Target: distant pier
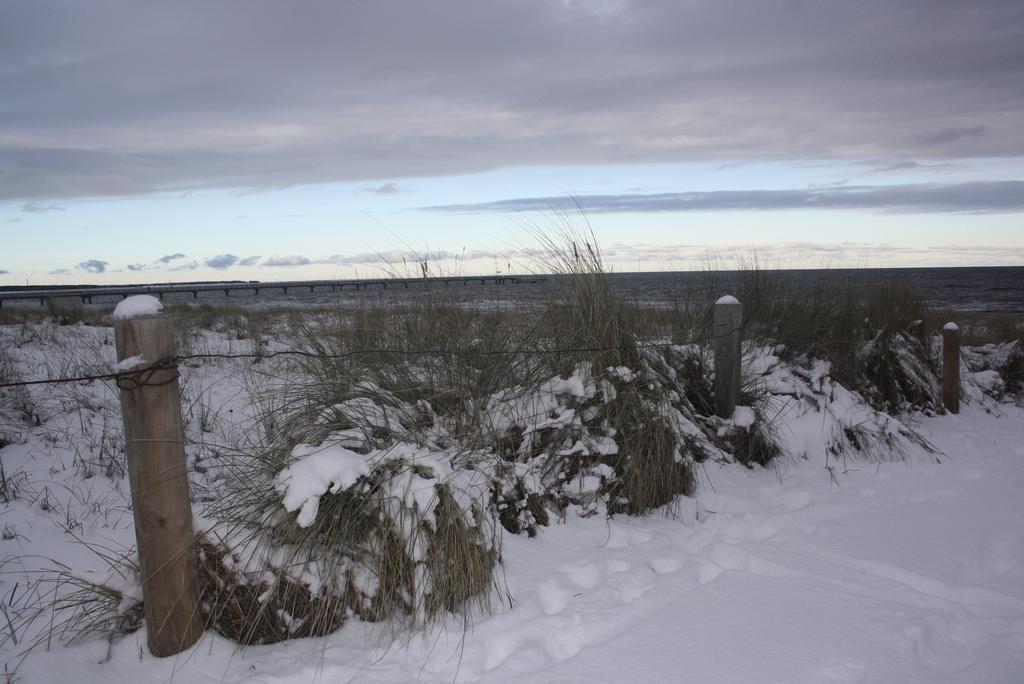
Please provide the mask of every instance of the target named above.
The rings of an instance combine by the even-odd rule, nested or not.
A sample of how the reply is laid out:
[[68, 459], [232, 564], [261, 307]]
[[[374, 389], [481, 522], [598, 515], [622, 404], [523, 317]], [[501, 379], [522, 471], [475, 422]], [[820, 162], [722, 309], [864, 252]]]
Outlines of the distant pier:
[[374, 288], [408, 288], [412, 285], [441, 286], [480, 284], [506, 285], [533, 284], [545, 281], [541, 277], [500, 275], [486, 276], [452, 276], [425, 278], [388, 278], [368, 280], [334, 280], [266, 282], [260, 281], [190, 284], [114, 286], [0, 290], [0, 309], [6, 301], [23, 300], [37, 300], [44, 307], [49, 299], [64, 298], [80, 298], [83, 304], [92, 304], [95, 297], [122, 297], [144, 294], [156, 296], [162, 300], [168, 294], [192, 294], [192, 299], [198, 299], [200, 293], [223, 292], [225, 297], [230, 297], [232, 292], [249, 293], [256, 295], [265, 290], [280, 291], [285, 294], [292, 290], [308, 289], [310, 293], [321, 291], [339, 292], [347, 289], [359, 291]]

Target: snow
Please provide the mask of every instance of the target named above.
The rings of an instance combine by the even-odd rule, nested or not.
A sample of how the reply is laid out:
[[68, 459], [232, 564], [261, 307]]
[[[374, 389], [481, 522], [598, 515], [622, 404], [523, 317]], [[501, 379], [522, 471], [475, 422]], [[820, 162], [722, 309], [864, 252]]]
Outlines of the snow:
[[124, 372], [129, 371], [137, 367], [145, 364], [146, 362], [143, 356], [139, 355], [128, 357], [119, 361], [113, 365], [113, 370], [116, 372]]
[[115, 308], [113, 314], [114, 320], [121, 320], [139, 317], [158, 315], [163, 309], [163, 304], [159, 299], [151, 295], [136, 295], [125, 298]]
[[1004, 386], [1004, 381], [997, 371], [989, 369], [977, 372], [972, 374], [973, 382], [984, 392], [993, 393], [997, 393], [1001, 392]]
[[351, 486], [361, 477], [370, 472], [367, 454], [358, 453], [336, 443], [326, 442], [320, 446], [300, 444], [292, 451], [292, 457], [297, 461], [279, 473], [276, 484], [277, 490], [283, 494], [283, 506], [288, 512], [300, 511], [296, 521], [300, 527], [308, 527], [316, 517], [321, 496], [328, 492], [337, 493]]
[[943, 331], [959, 331], [959, 327], [956, 323], [952, 322], [947, 322], [943, 327]]
[[617, 378], [626, 383], [631, 383], [635, 379], [635, 375], [631, 369], [623, 366], [613, 367], [608, 369], [608, 376]]
[[[1001, 385], [994, 371], [983, 367], [963, 374], [967, 399], [959, 415], [915, 416], [916, 427], [940, 453], [874, 463], [825, 453], [832, 430], [871, 423], [899, 434], [901, 421], [871, 412], [856, 396], [829, 378], [829, 364], [816, 360], [803, 369], [780, 365], [775, 357], [761, 356], [750, 362], [777, 397], [787, 455], [769, 469], [707, 460], [699, 470], [701, 482], [696, 498], [682, 499], [675, 515], [584, 517], [573, 508], [534, 537], [502, 534], [502, 565], [489, 614], [476, 614], [468, 631], [457, 617], [410, 635], [387, 626], [352, 620], [329, 637], [243, 648], [211, 632], [182, 656], [160, 659], [148, 655], [145, 629], [109, 644], [101, 640], [35, 650], [19, 665], [21, 648], [3, 644], [0, 656], [21, 681], [286, 682], [517, 682], [530, 681], [1015, 682], [1024, 670], [1024, 510], [1019, 503], [1024, 474], [1024, 409], [982, 394]], [[0, 593], [8, 600], [45, 555], [101, 581], [107, 567], [77, 539], [123, 549], [135, 544], [126, 481], [76, 472], [99, 458], [105, 435], [120, 428], [115, 388], [95, 384], [33, 387], [44, 425], [35, 428], [0, 413], [0, 434], [19, 434], [1, 449], [5, 475], [23, 494], [0, 507], [0, 526], [17, 534], [1, 541]], [[384, 458], [410, 459], [441, 476], [448, 470], [436, 453], [408, 445], [386, 452], [358, 453], [359, 431], [343, 429], [316, 445], [298, 445], [278, 483], [287, 508], [312, 521], [321, 495], [350, 486]], [[243, 362], [224, 360], [183, 369], [182, 390], [221, 411], [211, 442], [227, 442], [226, 432], [246, 430]], [[110, 329], [39, 327], [32, 342], [14, 345], [18, 326], [6, 326], [0, 337], [28, 377], [44, 377], [60, 345], [71, 345], [114, 365]], [[568, 378], [552, 380], [539, 393], [488, 402], [483, 415], [501, 428], [510, 413], [539, 415], [530, 428], [576, 420], [564, 410], [570, 400], [603, 392], [580, 367]], [[435, 479], [408, 473], [386, 496], [427, 513], [433, 504]], [[392, 427], [407, 418], [407, 410], [354, 401], [335, 408]], [[570, 483], [582, 493], [593, 492], [606, 472], [598, 467]], [[616, 448], [611, 438], [591, 434], [581, 448], [599, 454]], [[202, 347], [224, 351], [241, 342], [209, 333]], [[69, 391], [87, 393], [90, 409], [68, 410]], [[110, 582], [136, 601], [135, 585], [115, 578]], [[749, 415], [740, 406], [732, 422], [745, 425]]]
[[754, 425], [755, 421], [755, 412], [751, 407], [743, 406], [736, 406], [732, 418], [733, 422], [737, 427], [744, 428], [748, 428]]
[[737, 298], [731, 295], [726, 295], [721, 297], [716, 301], [716, 305], [727, 305], [740, 304]]
[[237, 650], [232, 643], [210, 634], [187, 657], [156, 659], [145, 653], [144, 631], [113, 645], [110, 660], [103, 663], [104, 643], [57, 649], [28, 660], [21, 671], [27, 681], [70, 679], [81, 682], [154, 680], [211, 681], [360, 682], [676, 681], [680, 671], [697, 682], [789, 681], [1016, 682], [1024, 664], [1024, 513], [1016, 501], [1024, 472], [1024, 449], [1019, 444], [1024, 414], [1000, 418], [968, 410], [959, 416], [927, 419], [928, 437], [958, 457], [939, 463], [895, 463], [837, 473], [838, 485], [817, 461], [790, 462], [780, 474], [732, 465], [708, 473], [715, 487], [688, 504], [678, 520], [660, 518], [573, 519], [546, 529], [535, 539], [509, 535], [504, 542], [505, 574], [514, 605], [477, 618], [464, 640], [458, 621], [394, 643], [373, 625], [352, 623], [331, 637]]
[[545, 390], [553, 395], [567, 395], [579, 398], [588, 398], [594, 395], [595, 386], [590, 380], [591, 365], [586, 362], [578, 365], [568, 379], [554, 378], [545, 385]]

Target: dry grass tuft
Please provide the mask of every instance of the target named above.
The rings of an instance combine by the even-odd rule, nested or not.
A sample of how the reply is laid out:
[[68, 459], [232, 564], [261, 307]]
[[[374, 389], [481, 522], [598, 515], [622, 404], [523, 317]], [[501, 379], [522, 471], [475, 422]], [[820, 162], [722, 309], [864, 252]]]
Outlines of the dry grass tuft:
[[[37, 408], [27, 387], [20, 386], [16, 387], [0, 388], [0, 417], [5, 418], [5, 424], [10, 417], [37, 424], [39, 419]], [[17, 383], [23, 380], [16, 363], [6, 346], [0, 344], [0, 384]], [[0, 428], [0, 440], [4, 437], [6, 430], [5, 428]]]
[[738, 272], [736, 295], [743, 304], [745, 343], [750, 346], [777, 347], [786, 361], [800, 357], [822, 359], [831, 362], [831, 376], [845, 386], [860, 392], [874, 408], [892, 413], [914, 410], [940, 411], [942, 403], [936, 378], [937, 360], [932, 356], [930, 341], [932, 334], [924, 301], [913, 287], [895, 280], [869, 280], [858, 274], [836, 275], [825, 285], [801, 286], [784, 272], [761, 270], [754, 261]]
[[287, 639], [322, 636], [337, 630], [346, 619], [347, 596], [330, 593], [315, 595], [307, 586], [292, 580], [280, 573], [263, 573], [257, 578], [246, 577], [235, 569], [238, 561], [226, 547], [203, 540], [199, 545], [200, 593], [208, 627], [243, 645], [269, 644]]
[[0, 574], [18, 578], [0, 608], [3, 614], [5, 629], [0, 628], [0, 647], [11, 646], [19, 650], [16, 657], [20, 660], [39, 647], [49, 648], [55, 643], [70, 645], [101, 637], [112, 643], [122, 636], [135, 632], [142, 626], [144, 615], [138, 578], [138, 567], [127, 554], [113, 554], [104, 549], [88, 546], [90, 550], [109, 565], [111, 571], [103, 577], [76, 571], [64, 564], [49, 558], [43, 559], [48, 566], [38, 570], [23, 569], [28, 558], [7, 557], [0, 566]]
[[[416, 628], [452, 612], [468, 618], [474, 610], [487, 606], [498, 555], [498, 540], [486, 509], [453, 482], [447, 482], [433, 465], [386, 454], [370, 455], [371, 471], [350, 487], [321, 495], [316, 515], [308, 525], [301, 524], [295, 513], [285, 513], [274, 482], [289, 459], [238, 456], [218, 486], [227, 491], [209, 513], [220, 522], [211, 535], [221, 541], [204, 545], [204, 597], [212, 627], [241, 643], [268, 643], [282, 639], [322, 635], [339, 628], [348, 613], [369, 621], [388, 621]], [[429, 506], [424, 503], [423, 487], [431, 491]]]

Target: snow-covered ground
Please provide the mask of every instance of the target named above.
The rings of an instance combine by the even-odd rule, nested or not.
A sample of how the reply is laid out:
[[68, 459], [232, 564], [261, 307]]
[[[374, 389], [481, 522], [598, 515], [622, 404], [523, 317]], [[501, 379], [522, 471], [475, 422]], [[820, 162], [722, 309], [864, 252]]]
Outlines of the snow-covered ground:
[[[506, 534], [503, 540], [502, 593], [494, 592], [491, 613], [476, 615], [467, 629], [455, 618], [412, 635], [353, 620], [332, 636], [244, 648], [210, 633], [186, 654], [161, 660], [148, 655], [144, 630], [119, 640], [35, 648], [20, 664], [14, 682], [400, 682], [417, 681], [990, 682], [1024, 682], [1024, 411], [1013, 404], [968, 403], [959, 416], [921, 417], [917, 429], [940, 451], [934, 458], [919, 454], [900, 462], [870, 464], [862, 461], [784, 458], [767, 470], [709, 461], [703, 468], [697, 497], [683, 500], [675, 517], [569, 517], [542, 529], [536, 538]], [[0, 451], [7, 476], [20, 495], [0, 508], [3, 601], [10, 604], [24, 588], [24, 568], [45, 567], [53, 558], [80, 572], [104, 572], [107, 565], [79, 541], [121, 549], [134, 543], [126, 481], [102, 472], [104, 435], [117, 429], [116, 399], [111, 391], [87, 385], [38, 389], [42, 425], [35, 427], [4, 418], [10, 444]], [[185, 370], [191, 428], [227, 429], [240, 398], [237, 378], [244, 362], [223, 361]], [[66, 331], [52, 330], [12, 352], [30, 375], [51, 363]], [[109, 329], [78, 329], [78, 354], [113, 361]], [[0, 654], [10, 671], [18, 666], [20, 647], [7, 642]], [[195, 344], [228, 345], [222, 338]]]

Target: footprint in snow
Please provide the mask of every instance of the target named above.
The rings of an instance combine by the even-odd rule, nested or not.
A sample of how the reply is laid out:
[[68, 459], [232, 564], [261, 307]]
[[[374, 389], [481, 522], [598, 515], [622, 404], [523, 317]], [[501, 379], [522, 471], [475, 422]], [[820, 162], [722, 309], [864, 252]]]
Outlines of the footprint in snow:
[[799, 572], [778, 564], [763, 559], [738, 546], [720, 543], [714, 546], [710, 553], [711, 560], [721, 568], [727, 570], [745, 572], [758, 576], [782, 578], [793, 578], [801, 576]]
[[524, 641], [523, 636], [513, 631], [489, 640], [487, 645], [486, 654], [484, 665], [484, 670], [491, 670], [499, 666], [521, 647]]
[[671, 557], [658, 557], [651, 559], [649, 565], [654, 572], [660, 575], [673, 573], [678, 571], [683, 568], [684, 563], [683, 558], [673, 556]]
[[708, 584], [716, 580], [724, 571], [722, 567], [711, 561], [703, 558], [698, 560], [696, 566], [698, 584], [704, 585]]
[[560, 569], [566, 579], [572, 586], [583, 589], [588, 589], [593, 587], [600, 581], [602, 574], [598, 566], [594, 564], [586, 564], [577, 566], [565, 566]]
[[629, 604], [639, 599], [656, 586], [652, 580], [652, 576], [648, 568], [638, 568], [627, 575], [617, 578], [616, 594], [620, 604]]
[[614, 549], [626, 548], [647, 543], [652, 539], [651, 533], [643, 530], [632, 529], [624, 525], [613, 525], [609, 530], [607, 539], [603, 545], [605, 548]]
[[548, 580], [543, 583], [538, 590], [537, 595], [541, 608], [545, 615], [553, 615], [562, 612], [570, 602], [575, 592], [559, 586], [552, 580]]

